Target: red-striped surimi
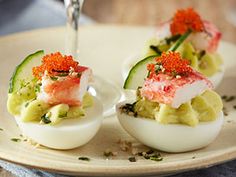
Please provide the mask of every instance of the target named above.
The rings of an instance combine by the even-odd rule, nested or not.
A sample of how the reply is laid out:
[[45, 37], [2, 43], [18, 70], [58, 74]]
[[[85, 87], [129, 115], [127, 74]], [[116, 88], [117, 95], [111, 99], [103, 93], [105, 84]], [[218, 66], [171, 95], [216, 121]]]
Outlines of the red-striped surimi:
[[75, 72], [72, 72], [66, 76], [63, 77], [57, 76], [57, 80], [53, 79], [45, 73], [43, 77], [42, 78], [42, 86], [40, 87], [40, 91], [38, 95], [37, 94], [37, 99], [43, 100], [44, 101], [50, 104], [54, 105], [63, 103], [72, 106], [77, 106], [81, 105], [82, 99], [84, 95], [87, 90], [88, 84], [91, 79], [92, 75], [92, 72], [90, 68], [79, 66], [79, 71]]
[[206, 78], [203, 75], [196, 71], [191, 72], [193, 73], [188, 73], [188, 76], [184, 76], [174, 77], [161, 73], [160, 73], [155, 77], [147, 78], [144, 83], [143, 87], [140, 89], [141, 93], [141, 96], [151, 101], [169, 105], [174, 108], [178, 108], [180, 105], [189, 101], [193, 98], [202, 93], [206, 90], [208, 89], [212, 89], [213, 87], [212, 83]]

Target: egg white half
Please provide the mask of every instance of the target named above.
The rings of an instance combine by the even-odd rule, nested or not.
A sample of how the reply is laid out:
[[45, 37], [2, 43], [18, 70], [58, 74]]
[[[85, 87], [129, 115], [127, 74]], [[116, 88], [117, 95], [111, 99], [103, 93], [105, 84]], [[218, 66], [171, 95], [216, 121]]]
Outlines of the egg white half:
[[222, 110], [215, 121], [205, 122], [201, 122], [195, 127], [191, 127], [186, 125], [178, 124], [161, 124], [155, 120], [139, 117], [135, 118], [126, 114], [121, 112], [119, 108], [126, 103], [129, 103], [129, 101], [125, 101], [120, 103], [116, 105], [117, 116], [122, 127], [132, 136], [145, 145], [162, 151], [169, 152], [184, 152], [194, 150], [205, 147], [215, 140], [221, 129], [223, 122], [224, 116]]
[[[129, 57], [123, 62], [122, 73], [122, 74], [124, 81], [127, 77], [131, 68], [140, 60], [143, 58], [139, 55], [134, 55]], [[221, 82], [223, 78], [225, 70], [224, 64], [223, 63], [220, 67], [220, 70], [213, 75], [214, 76], [208, 77], [207, 77], [213, 84], [214, 88], [217, 88]]]
[[76, 119], [66, 119], [62, 120], [59, 124], [55, 125], [44, 124], [40, 124], [37, 122], [25, 122], [27, 123], [21, 121], [20, 117], [15, 117], [16, 122], [24, 135], [25, 136], [40, 144], [50, 148], [57, 149], [72, 149], [83, 145], [90, 141], [95, 135], [99, 129], [102, 123], [103, 118], [102, 113], [103, 115], [103, 110], [102, 103], [94, 97], [94, 106], [85, 109], [85, 116], [81, 118]]

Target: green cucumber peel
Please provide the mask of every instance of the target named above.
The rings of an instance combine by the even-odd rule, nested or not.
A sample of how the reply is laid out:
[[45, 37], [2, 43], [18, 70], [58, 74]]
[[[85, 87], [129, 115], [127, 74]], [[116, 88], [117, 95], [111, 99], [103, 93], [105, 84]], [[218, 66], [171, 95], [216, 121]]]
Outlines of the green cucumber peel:
[[10, 79], [9, 88], [8, 92], [9, 94], [15, 92], [13, 91], [17, 91], [20, 87], [19, 84], [20, 86], [20, 79], [22, 80], [21, 76], [20, 75], [24, 69], [28, 69], [32, 70], [32, 68], [26, 68], [28, 63], [32, 62], [33, 59], [37, 57], [42, 57], [44, 55], [44, 51], [42, 50], [40, 50], [36, 52], [27, 56], [19, 65], [17, 65]]
[[[129, 72], [128, 76], [126, 78], [125, 82], [123, 86], [124, 89], [135, 89], [139, 88], [137, 87], [142, 85], [139, 85], [133, 81], [134, 78], [137, 73], [137, 69], [138, 70], [143, 67], [144, 64], [145, 68], [147, 64], [152, 62], [156, 56], [157, 57], [161, 55], [159, 54], [155, 55], [149, 56], [141, 60], [134, 65]], [[173, 51], [173, 52], [177, 50], [180, 45], [184, 42], [191, 33], [193, 31], [189, 30], [187, 32], [180, 36], [178, 40], [176, 42], [168, 51]], [[143, 80], [144, 80], [147, 75], [146, 74], [143, 78]], [[142, 77], [141, 78], [142, 80]], [[137, 81], [137, 78], [136, 79]]]
[[130, 84], [132, 80], [134, 75], [135, 75], [138, 68], [139, 67], [148, 64], [150, 62], [154, 61], [153, 59], [161, 55], [152, 55], [154, 56], [149, 56], [141, 60], [134, 65], [129, 72], [127, 77], [126, 78], [125, 82], [123, 86], [124, 89], [130, 89], [131, 85], [130, 87]]

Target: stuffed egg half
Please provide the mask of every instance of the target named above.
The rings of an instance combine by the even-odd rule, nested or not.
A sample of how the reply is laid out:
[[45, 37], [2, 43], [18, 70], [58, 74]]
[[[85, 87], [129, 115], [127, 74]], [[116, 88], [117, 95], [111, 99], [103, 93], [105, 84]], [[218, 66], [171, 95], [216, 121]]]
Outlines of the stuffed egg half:
[[84, 145], [93, 138], [101, 126], [103, 109], [101, 102], [87, 92], [88, 85], [92, 78], [92, 72], [90, 68], [82, 66], [80, 66], [78, 62], [73, 60], [72, 56], [64, 56], [59, 52], [43, 56], [45, 55], [43, 51], [39, 51], [26, 57], [16, 69], [12, 76], [8, 96], [7, 106], [9, 113], [13, 115], [24, 136], [34, 142], [44, 146], [56, 149], [72, 149]]
[[224, 120], [222, 110], [223, 106], [221, 98], [217, 93], [212, 90], [213, 86], [209, 80], [200, 73], [190, 67], [185, 60], [183, 60], [178, 52], [171, 52], [167, 53], [163, 53], [161, 57], [156, 57], [156, 63], [148, 64], [147, 69], [149, 74], [145, 80], [143, 86], [137, 89], [137, 96], [136, 100], [125, 101], [116, 105], [117, 116], [123, 128], [132, 136], [142, 143], [153, 148], [168, 152], [183, 152], [198, 149], [206, 146], [212, 142], [216, 138], [220, 131]]

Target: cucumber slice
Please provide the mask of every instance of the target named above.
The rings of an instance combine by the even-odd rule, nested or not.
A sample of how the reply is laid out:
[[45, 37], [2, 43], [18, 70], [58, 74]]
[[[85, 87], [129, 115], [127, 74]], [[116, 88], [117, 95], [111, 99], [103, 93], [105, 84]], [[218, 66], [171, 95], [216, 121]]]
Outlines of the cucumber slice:
[[155, 55], [153, 56], [149, 56], [143, 59], [134, 65], [129, 72], [129, 73], [125, 81], [123, 88], [126, 89], [131, 89], [135, 90], [139, 87], [143, 85], [144, 80], [147, 76], [148, 73], [147, 68], [146, 68], [149, 63], [153, 63], [154, 62], [154, 58], [159, 56], [160, 55]]
[[[154, 62], [154, 58], [159, 56], [161, 55], [153, 55], [155, 56], [151, 56], [147, 57], [140, 61], [132, 67], [125, 81], [123, 88], [126, 89], [132, 89], [136, 90], [139, 87], [143, 85], [144, 80], [147, 76], [147, 70], [146, 68], [147, 64], [152, 63], [153, 60]], [[188, 31], [180, 37], [175, 43], [175, 44], [171, 46], [168, 50], [169, 51], [173, 51], [173, 52], [177, 50], [185, 40], [191, 33], [191, 31]]]
[[41, 59], [44, 54], [44, 51], [42, 50], [40, 50], [28, 56], [16, 67], [10, 80], [9, 89], [8, 93], [12, 93], [20, 89], [20, 87], [23, 79], [26, 82], [28, 82], [32, 80], [34, 78], [32, 74], [32, 68], [41, 64]]

